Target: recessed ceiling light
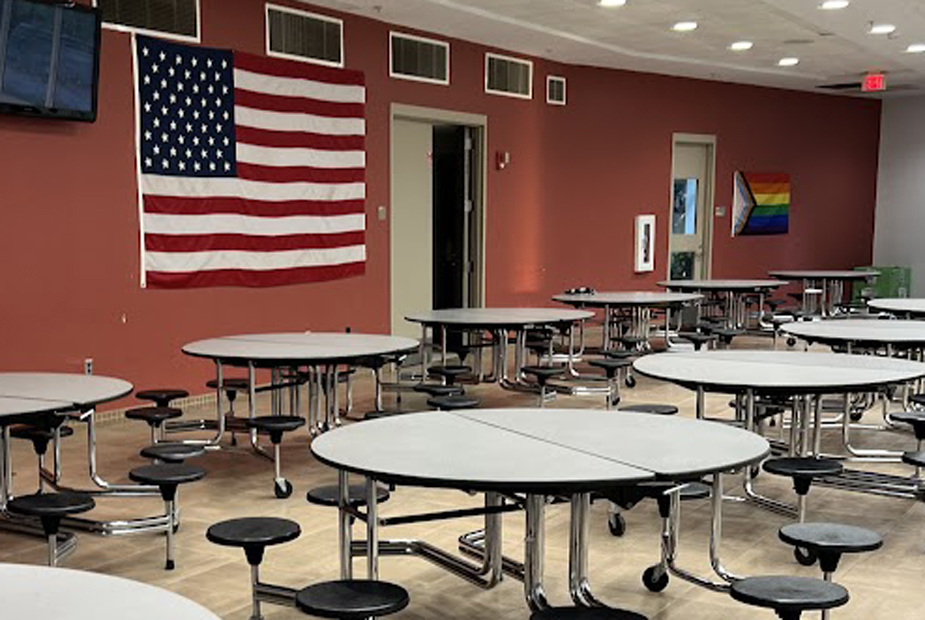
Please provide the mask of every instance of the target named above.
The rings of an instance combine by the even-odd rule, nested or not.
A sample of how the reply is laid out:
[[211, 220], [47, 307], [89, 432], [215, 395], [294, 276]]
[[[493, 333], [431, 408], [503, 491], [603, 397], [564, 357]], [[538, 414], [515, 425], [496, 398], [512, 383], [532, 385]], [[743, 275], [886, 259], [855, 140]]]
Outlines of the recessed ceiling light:
[[618, 7], [626, 5], [626, 0], [599, 0], [598, 5], [604, 7]]
[[850, 4], [849, 0], [825, 0], [819, 7], [820, 9], [825, 10], [838, 10], [842, 9], [847, 8]]
[[732, 43], [728, 48], [733, 51], [746, 51], [752, 49], [754, 44], [750, 41], [739, 41]]
[[925, 53], [925, 43], [913, 43], [915, 44], [910, 44], [907, 48], [906, 53]]
[[793, 57], [786, 57], [778, 60], [778, 65], [784, 67], [790, 67], [798, 65], [800, 61], [799, 58]]
[[698, 23], [694, 21], [683, 21], [675, 24], [672, 28], [674, 31], [683, 32], [688, 32], [696, 30], [698, 26]]
[[896, 26], [892, 24], [887, 24], [871, 24], [869, 31], [870, 34], [881, 35], [887, 35], [891, 34], [896, 31]]

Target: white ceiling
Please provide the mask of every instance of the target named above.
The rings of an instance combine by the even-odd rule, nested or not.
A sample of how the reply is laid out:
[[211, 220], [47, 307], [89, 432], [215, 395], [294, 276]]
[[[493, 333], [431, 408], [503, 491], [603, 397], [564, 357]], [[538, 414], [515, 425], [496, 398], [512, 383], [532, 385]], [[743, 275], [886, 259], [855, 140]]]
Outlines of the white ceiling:
[[[518, 52], [570, 63], [808, 90], [827, 83], [857, 82], [866, 71], [887, 71], [889, 86], [897, 92], [910, 92], [910, 86], [925, 93], [925, 54], [904, 53], [909, 43], [925, 43], [925, 0], [853, 0], [847, 10], [819, 11], [820, 0], [628, 0], [625, 7], [607, 9], [597, 5], [597, 0], [305, 0], [313, 4]], [[892, 36], [878, 36], [867, 34], [871, 22], [889, 22], [899, 27]], [[671, 24], [683, 20], [698, 20], [699, 28], [690, 34], [670, 31]], [[730, 43], [744, 39], [755, 42], [753, 50], [738, 54], [727, 49]], [[776, 63], [783, 56], [797, 56], [802, 60], [796, 68], [780, 68]]]

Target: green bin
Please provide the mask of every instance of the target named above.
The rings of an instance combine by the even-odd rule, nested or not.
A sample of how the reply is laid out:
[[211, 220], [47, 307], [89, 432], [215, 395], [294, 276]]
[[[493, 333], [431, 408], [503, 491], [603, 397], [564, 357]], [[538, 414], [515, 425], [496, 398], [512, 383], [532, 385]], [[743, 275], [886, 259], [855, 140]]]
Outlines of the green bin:
[[866, 267], [857, 267], [856, 270], [863, 271], [876, 271], [880, 273], [873, 282], [859, 281], [854, 283], [852, 293], [852, 301], [859, 301], [863, 298], [906, 298], [910, 296], [911, 280], [911, 268], [896, 266], [870, 266]]

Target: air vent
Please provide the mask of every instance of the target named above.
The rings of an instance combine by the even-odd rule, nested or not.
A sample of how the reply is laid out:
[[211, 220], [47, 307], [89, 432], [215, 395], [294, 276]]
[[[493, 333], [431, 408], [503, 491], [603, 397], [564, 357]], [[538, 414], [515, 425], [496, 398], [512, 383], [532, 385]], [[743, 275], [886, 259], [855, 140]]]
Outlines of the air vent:
[[490, 53], [486, 53], [486, 70], [485, 80], [487, 93], [502, 95], [526, 99], [532, 99], [532, 87], [533, 63], [529, 61]]
[[156, 34], [163, 34], [189, 40], [199, 41], [199, 25], [200, 13], [199, 0], [95, 0], [95, 5], [100, 8], [104, 23], [118, 28]]
[[343, 21], [338, 19], [267, 3], [266, 8], [267, 42], [267, 55], [305, 61], [328, 66], [343, 67]]
[[449, 43], [400, 33], [392, 32], [390, 36], [390, 76], [397, 78], [448, 85], [450, 83], [449, 68]]
[[838, 91], [860, 91], [862, 86], [862, 82], [847, 82], [845, 83], [839, 83], [820, 85], [816, 88], [827, 90]]
[[566, 78], [558, 76], [549, 75], [547, 78], [547, 104], [566, 106]]

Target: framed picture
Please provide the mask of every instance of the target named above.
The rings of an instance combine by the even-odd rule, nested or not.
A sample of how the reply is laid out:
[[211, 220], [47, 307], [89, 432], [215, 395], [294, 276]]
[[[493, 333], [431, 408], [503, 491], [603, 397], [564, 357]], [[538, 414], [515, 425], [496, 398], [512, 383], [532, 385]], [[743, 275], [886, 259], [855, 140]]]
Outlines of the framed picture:
[[640, 215], [635, 217], [635, 272], [640, 273], [655, 271], [655, 262], [654, 258], [655, 244], [655, 233], [656, 215]]

